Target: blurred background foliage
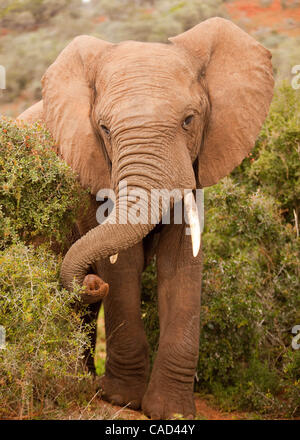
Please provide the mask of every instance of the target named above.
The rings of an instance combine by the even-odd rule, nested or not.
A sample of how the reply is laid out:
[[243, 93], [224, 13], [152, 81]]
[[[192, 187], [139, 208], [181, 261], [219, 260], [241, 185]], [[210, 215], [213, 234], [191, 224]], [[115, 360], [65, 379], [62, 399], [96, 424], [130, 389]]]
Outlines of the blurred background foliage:
[[[248, 2], [241, 0], [131, 0], [2, 0], [0, 12], [0, 64], [6, 67], [8, 88], [2, 93], [0, 110], [3, 115], [15, 116], [41, 97], [40, 78], [61, 50], [78, 34], [88, 34], [114, 42], [128, 39], [166, 42], [168, 37], [175, 35], [212, 16], [229, 18], [250, 33], [272, 51], [277, 87], [270, 113], [258, 138], [254, 150], [230, 176], [205, 192], [206, 222], [204, 237], [204, 271], [199, 362], [195, 388], [202, 393], [210, 393], [226, 410], [239, 409], [258, 412], [268, 417], [296, 417], [300, 411], [300, 351], [291, 349], [292, 327], [300, 322], [299, 231], [300, 197], [300, 91], [291, 89], [291, 67], [300, 63], [300, 2], [296, 0], [255, 0]], [[11, 342], [15, 348], [15, 360], [0, 357], [0, 383], [6, 384], [7, 392], [0, 394], [1, 404], [24, 416], [44, 412], [53, 405], [65, 405], [72, 397], [62, 381], [52, 379], [72, 376], [76, 383], [80, 383], [81, 369], [75, 371], [72, 362], [85, 347], [84, 334], [80, 319], [71, 313], [72, 298], [66, 299], [57, 281], [59, 263], [49, 249], [54, 238], [62, 241], [66, 234], [64, 225], [72, 223], [76, 214], [76, 201], [84, 197], [67, 168], [55, 156], [51, 149], [51, 140], [42, 127], [18, 128], [8, 120], [2, 120], [0, 131], [0, 199], [1, 203], [0, 218], [1, 273], [0, 280], [0, 322], [12, 327]], [[159, 333], [155, 261], [143, 275], [143, 296], [142, 313], [151, 348], [151, 360], [155, 357]], [[97, 371], [103, 372], [104, 355], [103, 322], [102, 316], [97, 355]], [[28, 248], [28, 238], [46, 236], [43, 250]], [[14, 324], [12, 308], [20, 306], [23, 297], [23, 310], [34, 310], [18, 315]], [[22, 356], [22, 331], [32, 336], [24, 342], [24, 360]], [[44, 325], [46, 334], [41, 346], [39, 332]], [[53, 343], [53, 325], [57, 325], [57, 345]], [[62, 181], [63, 185], [57, 188], [56, 181]], [[16, 183], [20, 192], [11, 189]], [[68, 342], [64, 349], [63, 340]]]
[[[244, 2], [239, 0], [233, 2], [220, 0], [134, 0], [130, 1], [120, 0], [2, 0], [0, 14], [0, 64], [6, 67], [7, 75], [7, 88], [2, 97], [2, 102], [11, 103], [12, 100], [17, 100], [15, 105], [5, 108], [6, 114], [14, 116], [41, 96], [40, 80], [47, 67], [53, 62], [60, 51], [78, 34], [88, 34], [113, 42], [131, 39], [143, 41], [155, 41], [166, 42], [168, 37], [175, 35], [186, 30], [211, 16], [219, 16], [232, 19], [240, 26], [251, 33], [267, 47], [272, 50], [274, 69], [278, 79], [290, 77], [292, 65], [299, 63], [300, 30], [300, 6], [297, 0], [285, 2], [281, 0]], [[251, 8], [251, 3], [256, 4], [255, 16]], [[260, 15], [265, 16], [265, 24], [259, 21]], [[234, 13], [230, 7], [236, 5]], [[273, 14], [268, 13], [269, 8]]]
[[168, 37], [184, 31], [210, 16], [217, 15], [223, 15], [221, 10], [222, 0], [209, 0], [205, 2], [201, 0], [185, 1], [159, 0], [135, 0], [128, 2], [121, 0], [95, 0], [85, 3], [80, 0], [7, 0], [0, 14], [0, 24], [3, 36], [0, 40], [0, 63], [6, 67], [7, 73], [7, 87], [3, 99], [8, 102], [22, 95], [23, 107], [31, 102], [40, 98], [41, 94], [40, 80], [47, 67], [53, 62], [60, 51], [76, 36], [80, 34], [88, 34], [113, 42], [118, 42], [124, 40], [157, 41], [166, 42]]

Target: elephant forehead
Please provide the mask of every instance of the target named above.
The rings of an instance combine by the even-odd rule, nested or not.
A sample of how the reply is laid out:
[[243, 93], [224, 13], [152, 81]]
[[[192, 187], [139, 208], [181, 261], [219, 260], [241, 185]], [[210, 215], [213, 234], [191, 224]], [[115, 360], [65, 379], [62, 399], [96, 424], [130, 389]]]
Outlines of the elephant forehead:
[[101, 82], [111, 86], [116, 86], [123, 82], [128, 82], [132, 81], [146, 84], [159, 85], [170, 83], [178, 83], [182, 84], [190, 82], [197, 74], [195, 67], [185, 51], [170, 44], [150, 43], [141, 43], [132, 41], [128, 41], [112, 46], [104, 57], [99, 78]]

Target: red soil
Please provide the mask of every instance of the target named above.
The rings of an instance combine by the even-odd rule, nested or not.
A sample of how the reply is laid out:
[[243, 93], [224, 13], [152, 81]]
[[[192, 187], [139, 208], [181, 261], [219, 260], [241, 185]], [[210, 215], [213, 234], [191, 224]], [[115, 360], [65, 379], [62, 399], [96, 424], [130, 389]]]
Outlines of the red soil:
[[292, 36], [300, 35], [300, 3], [296, 0], [272, 0], [268, 6], [263, 6], [262, 0], [254, 0], [250, 1], [240, 0], [234, 0], [224, 5], [231, 19], [237, 22], [241, 22], [248, 32], [253, 32], [261, 28], [269, 28], [280, 33]]
[[[217, 408], [213, 404], [213, 406], [206, 400], [200, 397], [196, 393], [195, 397], [196, 409], [196, 419], [205, 420], [234, 420], [247, 419], [247, 414], [238, 413], [238, 412], [225, 413]], [[112, 405], [104, 401], [99, 399], [93, 408], [91, 408], [90, 415], [92, 414], [96, 419], [99, 412], [99, 417], [105, 413], [109, 418], [113, 419], [134, 420], [148, 420], [146, 416], [145, 417], [141, 411], [135, 411], [117, 406]]]

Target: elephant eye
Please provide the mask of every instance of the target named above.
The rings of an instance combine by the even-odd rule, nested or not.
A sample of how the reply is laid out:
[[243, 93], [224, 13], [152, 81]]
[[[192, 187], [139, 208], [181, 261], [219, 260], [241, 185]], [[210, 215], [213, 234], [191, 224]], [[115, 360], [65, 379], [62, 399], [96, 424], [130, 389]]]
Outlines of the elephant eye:
[[188, 127], [191, 123], [194, 117], [194, 115], [188, 115], [190, 116], [186, 117], [182, 124], [182, 126], [184, 129], [188, 129]]
[[102, 130], [106, 133], [107, 136], [110, 136], [110, 130], [104, 125], [102, 125], [100, 126]]

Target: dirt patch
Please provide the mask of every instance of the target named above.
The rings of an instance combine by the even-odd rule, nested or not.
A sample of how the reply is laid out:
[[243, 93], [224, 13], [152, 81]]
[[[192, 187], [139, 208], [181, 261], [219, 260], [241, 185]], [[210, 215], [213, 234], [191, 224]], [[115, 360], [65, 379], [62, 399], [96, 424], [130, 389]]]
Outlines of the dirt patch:
[[299, 5], [290, 0], [283, 1], [281, 0], [276, 0], [265, 2], [265, 7], [261, 0], [254, 0], [250, 2], [243, 0], [235, 0], [224, 4], [229, 15], [235, 22], [239, 23], [250, 33], [256, 32], [263, 28], [283, 34], [291, 36], [295, 36], [300, 35], [300, 3]]
[[196, 395], [195, 397], [196, 409], [196, 416], [198, 419], [215, 420], [237, 420], [248, 419], [247, 414], [240, 413], [235, 411], [226, 413], [222, 411], [212, 404], [207, 400]]
[[[128, 408], [112, 405], [100, 399], [96, 398], [93, 404], [83, 409], [74, 410], [70, 412], [69, 419], [92, 419], [97, 420], [101, 419], [118, 420], [150, 420], [140, 411], [135, 411]], [[196, 410], [196, 419], [201, 420], [239, 420], [248, 418], [247, 414], [236, 412], [227, 413], [222, 411], [205, 399], [196, 394], [195, 396]]]

